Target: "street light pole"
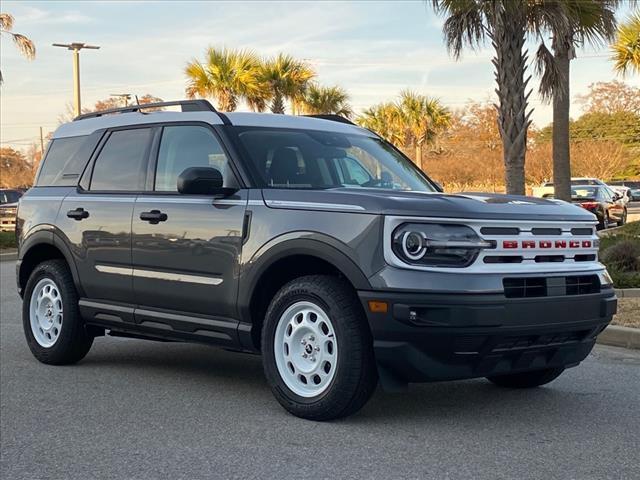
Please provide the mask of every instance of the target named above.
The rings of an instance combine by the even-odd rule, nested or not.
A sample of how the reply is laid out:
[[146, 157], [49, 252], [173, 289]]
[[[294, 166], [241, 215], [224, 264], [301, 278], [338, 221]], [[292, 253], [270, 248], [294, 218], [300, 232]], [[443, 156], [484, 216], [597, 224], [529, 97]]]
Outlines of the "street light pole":
[[74, 112], [75, 116], [80, 115], [81, 111], [80, 77], [79, 53], [83, 48], [90, 49], [99, 49], [99, 46], [88, 45], [83, 43], [76, 42], [69, 44], [59, 44], [57, 43], [51, 44], [55, 47], [62, 47], [72, 51], [73, 53], [73, 67], [74, 89]]

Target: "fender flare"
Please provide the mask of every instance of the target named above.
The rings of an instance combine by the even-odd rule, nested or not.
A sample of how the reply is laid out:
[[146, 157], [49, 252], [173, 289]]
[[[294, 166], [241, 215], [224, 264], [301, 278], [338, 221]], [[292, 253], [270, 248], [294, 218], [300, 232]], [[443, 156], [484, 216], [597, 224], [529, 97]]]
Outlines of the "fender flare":
[[[23, 270], [23, 261], [33, 249], [43, 244], [52, 246], [61, 252], [70, 269], [73, 279], [76, 288], [79, 296], [83, 296], [84, 292], [82, 288], [74, 258], [69, 248], [62, 235], [58, 233], [55, 227], [51, 225], [41, 225], [31, 230], [26, 238], [24, 238], [20, 246], [17, 264], [18, 272], [18, 281], [22, 278]], [[21, 288], [19, 293], [22, 294]]]
[[250, 303], [260, 279], [265, 272], [278, 261], [289, 256], [300, 255], [308, 255], [327, 262], [340, 271], [357, 290], [368, 290], [372, 288], [366, 276], [357, 264], [345, 250], [345, 245], [331, 237], [321, 233], [301, 231], [289, 233], [276, 237], [259, 248], [252, 257], [243, 267], [239, 282], [238, 303], [241, 318], [250, 319]]

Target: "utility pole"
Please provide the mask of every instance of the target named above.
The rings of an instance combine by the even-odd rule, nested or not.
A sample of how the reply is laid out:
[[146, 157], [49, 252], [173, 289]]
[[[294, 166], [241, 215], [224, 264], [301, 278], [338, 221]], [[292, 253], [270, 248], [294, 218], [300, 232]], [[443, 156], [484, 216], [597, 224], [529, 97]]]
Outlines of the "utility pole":
[[43, 129], [41, 125], [40, 130], [40, 135], [41, 153], [41, 159], [44, 158], [44, 146], [43, 133]]
[[73, 66], [74, 88], [74, 113], [76, 117], [81, 114], [80, 78], [79, 52], [84, 48], [89, 49], [99, 49], [99, 46], [88, 45], [83, 43], [76, 42], [69, 44], [62, 44], [54, 43], [53, 46], [66, 48], [73, 52]]

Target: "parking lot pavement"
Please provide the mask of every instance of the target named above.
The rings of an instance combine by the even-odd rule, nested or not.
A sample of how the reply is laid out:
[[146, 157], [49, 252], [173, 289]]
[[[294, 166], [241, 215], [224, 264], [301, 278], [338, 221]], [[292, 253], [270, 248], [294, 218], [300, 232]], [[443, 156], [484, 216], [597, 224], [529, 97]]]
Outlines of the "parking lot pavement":
[[627, 206], [628, 217], [628, 221], [640, 221], [640, 202], [630, 202]]
[[40, 364], [30, 355], [23, 338], [20, 316], [20, 302], [14, 287], [14, 262], [1, 262], [0, 388], [1, 479], [32, 479], [279, 478], [459, 478], [623, 479], [640, 478], [640, 416], [637, 409], [640, 396], [640, 352], [599, 346], [581, 366], [568, 371], [547, 387], [528, 391], [502, 390], [483, 380], [417, 385], [402, 394], [377, 393], [360, 414], [345, 420], [329, 423], [316, 423], [298, 419], [285, 413], [271, 395], [263, 377], [259, 357], [226, 352], [202, 346], [99, 337], [85, 360], [76, 366], [52, 367]]

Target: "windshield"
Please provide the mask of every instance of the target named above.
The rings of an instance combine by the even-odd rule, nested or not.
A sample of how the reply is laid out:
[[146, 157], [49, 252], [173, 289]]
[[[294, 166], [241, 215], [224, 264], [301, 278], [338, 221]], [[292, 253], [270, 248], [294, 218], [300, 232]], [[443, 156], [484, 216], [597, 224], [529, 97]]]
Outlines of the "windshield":
[[235, 127], [231, 129], [236, 134], [239, 145], [246, 153], [251, 162], [254, 172], [259, 178], [264, 188], [323, 189], [340, 187], [365, 188], [429, 192], [437, 191], [425, 176], [407, 159], [389, 145], [376, 138], [360, 135], [310, 130], [271, 128], [251, 128]]
[[571, 187], [571, 195], [573, 199], [580, 199], [587, 198], [592, 199], [597, 197], [598, 187], [582, 186], [577, 187]]
[[18, 201], [20, 197], [21, 196], [19, 192], [10, 190], [6, 190], [4, 191], [0, 191], [0, 204], [14, 203], [18, 202]]

